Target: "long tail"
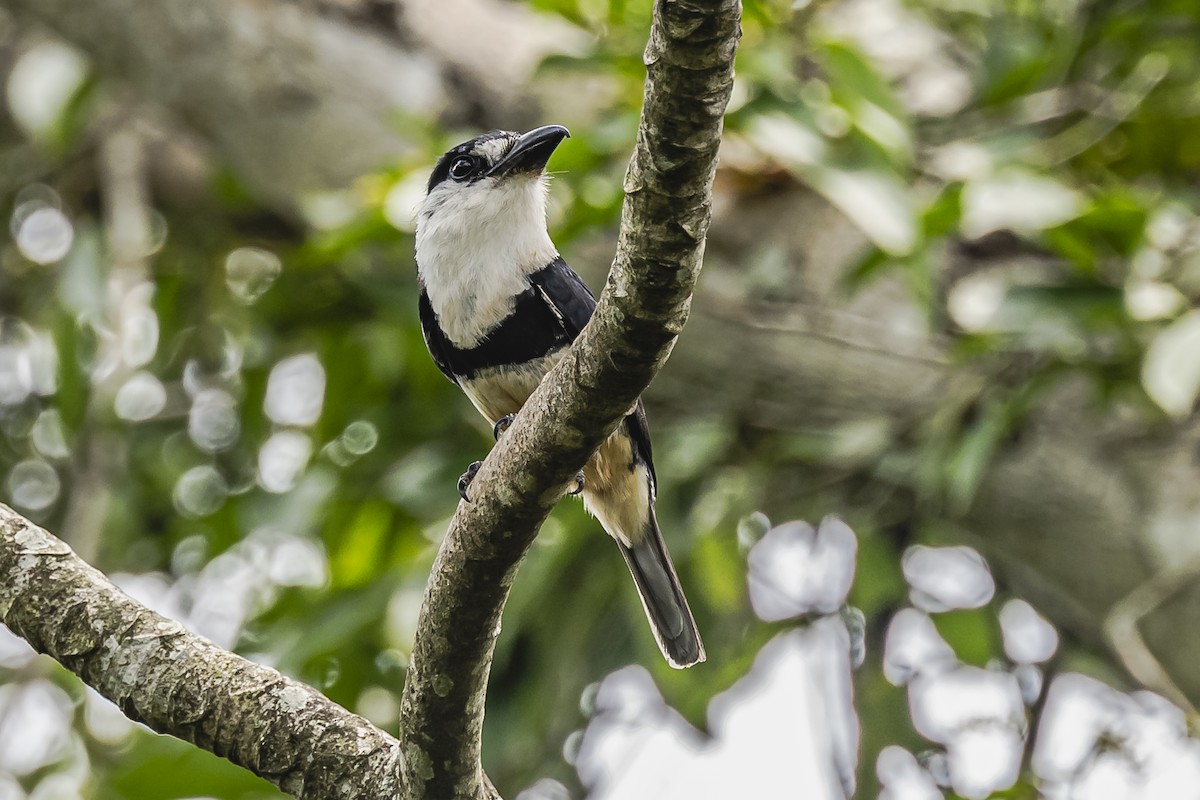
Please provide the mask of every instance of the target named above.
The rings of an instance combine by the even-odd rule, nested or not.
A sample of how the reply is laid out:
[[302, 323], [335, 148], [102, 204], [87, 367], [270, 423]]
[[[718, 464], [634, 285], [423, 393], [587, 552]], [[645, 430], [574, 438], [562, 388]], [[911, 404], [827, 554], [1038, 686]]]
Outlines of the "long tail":
[[672, 667], [682, 669], [706, 660], [705, 650], [691, 611], [684, 595], [651, 506], [647, 528], [631, 548], [618, 541], [618, 545], [634, 579], [654, 636], [665, 658]]

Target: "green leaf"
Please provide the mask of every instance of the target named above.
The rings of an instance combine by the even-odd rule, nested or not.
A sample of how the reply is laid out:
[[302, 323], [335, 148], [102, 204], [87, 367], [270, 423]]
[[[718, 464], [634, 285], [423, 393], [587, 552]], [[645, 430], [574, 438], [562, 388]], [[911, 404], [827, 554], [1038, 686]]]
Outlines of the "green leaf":
[[945, 466], [946, 498], [952, 513], [959, 515], [965, 513], [969, 508], [1003, 437], [1007, 434], [1011, 426], [1010, 409], [1004, 400], [994, 399], [985, 404], [982, 414], [966, 431], [959, 446]]
[[899, 119], [907, 119], [907, 113], [903, 104], [899, 101], [891, 83], [884, 79], [872, 63], [852, 45], [833, 41], [825, 41], [814, 55], [828, 74], [831, 89], [835, 98], [846, 98], [848, 108], [861, 101], [866, 101]]
[[966, 664], [983, 667], [992, 659], [999, 657], [1002, 653], [994, 610], [989, 605], [978, 609], [950, 611], [931, 615], [931, 619], [939, 633], [953, 649], [957, 657]]
[[898, 553], [890, 541], [880, 534], [864, 530], [860, 525], [857, 530], [859, 543], [856, 574], [849, 598], [850, 604], [861, 609], [868, 619], [879, 613], [902, 604], [907, 595], [908, 587], [900, 568]]
[[957, 232], [962, 216], [963, 207], [962, 203], [963, 183], [952, 183], [941, 190], [936, 197], [925, 209], [921, 216], [922, 232], [927, 242]]
[[1053, 48], [1049, 47], [1044, 34], [1031, 24], [1001, 17], [994, 25], [988, 36], [979, 78], [981, 105], [994, 106], [1015, 99], [1036, 89], [1041, 82]]
[[873, 246], [843, 274], [843, 285], [846, 290], [852, 292], [860, 290], [887, 272], [889, 268], [896, 266], [897, 262], [887, 253], [879, 247]]
[[330, 567], [335, 588], [346, 588], [364, 585], [378, 574], [384, 546], [394, 525], [391, 507], [383, 502], [375, 501], [364, 504], [343, 531], [338, 548], [331, 559]]

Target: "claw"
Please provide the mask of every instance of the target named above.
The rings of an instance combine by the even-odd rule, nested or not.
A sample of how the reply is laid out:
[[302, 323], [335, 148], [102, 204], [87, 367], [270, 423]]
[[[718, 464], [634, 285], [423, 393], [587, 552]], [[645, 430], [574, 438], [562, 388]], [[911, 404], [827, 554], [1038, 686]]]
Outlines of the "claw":
[[471, 501], [467, 494], [468, 488], [482, 465], [482, 461], [475, 461], [469, 465], [466, 471], [459, 478], [457, 484], [458, 491], [463, 500], [470, 503]]
[[578, 495], [583, 491], [585, 483], [583, 471], [579, 471], [574, 478], [574, 485], [568, 489], [568, 494], [573, 495]]
[[496, 421], [493, 427], [493, 435], [495, 440], [498, 441], [500, 437], [511, 425], [515, 418], [515, 414], [508, 414]]

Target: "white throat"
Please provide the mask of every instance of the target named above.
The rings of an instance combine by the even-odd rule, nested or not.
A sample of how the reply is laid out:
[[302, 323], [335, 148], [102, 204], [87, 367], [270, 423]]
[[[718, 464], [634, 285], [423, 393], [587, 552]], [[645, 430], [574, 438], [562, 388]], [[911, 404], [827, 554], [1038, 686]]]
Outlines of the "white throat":
[[418, 271], [440, 326], [450, 341], [460, 348], [471, 348], [513, 311], [513, 299], [527, 288], [529, 275], [550, 263], [558, 254], [547, 232], [545, 218], [546, 180], [532, 175], [484, 179], [464, 185], [445, 180], [428, 195], [418, 215], [416, 234], [416, 258]]

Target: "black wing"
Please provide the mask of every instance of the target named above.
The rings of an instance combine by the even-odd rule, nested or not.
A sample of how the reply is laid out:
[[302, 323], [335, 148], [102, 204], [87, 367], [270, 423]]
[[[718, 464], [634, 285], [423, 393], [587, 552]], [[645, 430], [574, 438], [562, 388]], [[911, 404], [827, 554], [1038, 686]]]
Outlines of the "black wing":
[[[560, 320], [568, 337], [574, 341], [590, 319], [596, 305], [595, 298], [579, 276], [566, 263], [560, 256], [547, 266], [530, 276], [530, 282], [538, 291]], [[646, 464], [650, 477], [653, 492], [656, 488], [656, 478], [647, 421], [642, 401], [639, 399], [634, 409], [625, 419], [625, 426], [634, 444], [634, 465], [641, 463]]]
[[449, 341], [441, 329], [425, 288], [421, 286], [419, 301], [419, 316], [424, 340], [434, 362], [439, 369], [448, 379], [457, 384], [458, 380], [451, 367], [453, 345]]
[[473, 378], [482, 370], [519, 364], [544, 356], [568, 344], [574, 337], [567, 334], [560, 314], [546, 302], [541, 292], [533, 285], [514, 298], [513, 311], [472, 347], [460, 348], [450, 341], [441, 327], [423, 286], [419, 297], [419, 314], [425, 343], [435, 363], [448, 378], [456, 383]]
[[570, 341], [574, 341], [590, 319], [596, 305], [595, 298], [579, 276], [558, 256], [548, 265], [530, 276], [530, 282], [557, 317]]

